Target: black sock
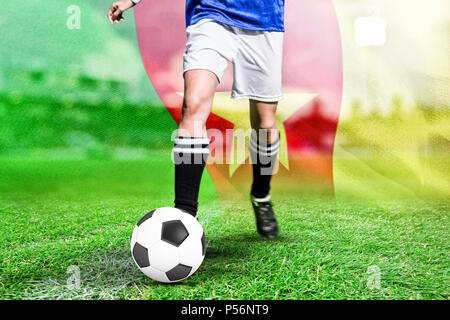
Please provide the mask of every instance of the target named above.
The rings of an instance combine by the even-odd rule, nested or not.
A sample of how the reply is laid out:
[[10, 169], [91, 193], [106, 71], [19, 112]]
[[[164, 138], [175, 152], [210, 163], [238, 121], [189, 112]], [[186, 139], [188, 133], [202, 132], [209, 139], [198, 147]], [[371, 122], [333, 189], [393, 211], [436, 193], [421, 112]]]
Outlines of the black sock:
[[175, 145], [173, 150], [173, 154], [175, 166], [175, 208], [184, 210], [195, 216], [197, 212], [199, 191], [202, 174], [209, 154], [209, 138], [177, 137], [175, 140]]
[[251, 191], [251, 195], [256, 198], [264, 198], [269, 194], [270, 188], [270, 183], [273, 173], [279, 148], [279, 136], [275, 142], [270, 144], [258, 141], [255, 130], [253, 131], [250, 140], [250, 153], [253, 169], [253, 182]]

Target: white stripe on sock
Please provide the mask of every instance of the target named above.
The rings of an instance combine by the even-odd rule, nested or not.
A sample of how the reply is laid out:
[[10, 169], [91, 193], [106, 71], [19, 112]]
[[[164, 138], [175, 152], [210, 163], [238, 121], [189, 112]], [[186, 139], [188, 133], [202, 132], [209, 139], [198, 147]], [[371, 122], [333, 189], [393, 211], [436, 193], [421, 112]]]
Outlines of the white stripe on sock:
[[[261, 154], [268, 155], [273, 155], [277, 154], [279, 149], [280, 143], [279, 139], [272, 145], [269, 147], [265, 147], [257, 144], [257, 142], [252, 139], [250, 139], [250, 149], [254, 152]], [[258, 149], [259, 147], [259, 152], [257, 151]]]
[[251, 147], [250, 148], [250, 152], [258, 155], [261, 156], [273, 157], [277, 155], [278, 154], [278, 150], [274, 151], [276, 152], [267, 153], [269, 152], [260, 151], [258, 152]]
[[185, 145], [202, 144], [209, 144], [210, 141], [209, 138], [175, 138], [174, 143], [180, 145]]
[[192, 154], [209, 154], [210, 152], [208, 148], [192, 148], [194, 149], [186, 148], [175, 148], [177, 147], [173, 148], [173, 153], [177, 153]]
[[271, 197], [269, 193], [266, 197], [262, 198], [256, 198], [252, 195], [251, 197], [253, 201], [260, 202], [265, 202], [270, 201]]
[[250, 145], [255, 149], [259, 148], [259, 150], [266, 152], [272, 152], [277, 150], [278, 148], [279, 150], [279, 140], [277, 141], [269, 147], [261, 146], [263, 145], [257, 145], [253, 142], [251, 141]]

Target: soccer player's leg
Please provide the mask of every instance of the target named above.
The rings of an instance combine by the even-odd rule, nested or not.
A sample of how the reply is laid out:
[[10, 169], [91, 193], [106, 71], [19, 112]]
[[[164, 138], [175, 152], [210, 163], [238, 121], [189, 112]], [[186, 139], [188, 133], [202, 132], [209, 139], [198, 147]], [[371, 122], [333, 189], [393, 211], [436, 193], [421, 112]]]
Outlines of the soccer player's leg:
[[270, 184], [272, 176], [275, 172], [277, 156], [279, 148], [279, 133], [276, 127], [275, 117], [277, 106], [277, 102], [263, 102], [254, 100], [250, 100], [250, 113], [251, 123], [253, 130], [250, 140], [250, 153], [253, 170], [253, 181], [251, 189], [251, 199], [256, 219], [258, 233], [267, 238], [275, 238], [278, 234], [278, 225], [275, 216], [270, 196]]
[[201, 179], [209, 152], [209, 139], [207, 139], [206, 122], [211, 110], [215, 92], [220, 82], [228, 63], [228, 59], [234, 54], [228, 29], [220, 24], [205, 19], [187, 28], [187, 35], [186, 50], [183, 56], [184, 94], [184, 99], [182, 117], [179, 127], [178, 136], [175, 141], [174, 153], [175, 167], [175, 207], [186, 211], [195, 216], [197, 212], [199, 187]]
[[209, 141], [206, 130], [206, 122], [211, 110], [215, 91], [219, 83], [217, 76], [211, 71], [200, 69], [185, 71], [184, 76], [185, 85], [182, 115], [173, 151], [175, 167], [175, 207], [183, 210], [195, 216], [197, 212], [199, 188], [202, 176], [209, 152]]

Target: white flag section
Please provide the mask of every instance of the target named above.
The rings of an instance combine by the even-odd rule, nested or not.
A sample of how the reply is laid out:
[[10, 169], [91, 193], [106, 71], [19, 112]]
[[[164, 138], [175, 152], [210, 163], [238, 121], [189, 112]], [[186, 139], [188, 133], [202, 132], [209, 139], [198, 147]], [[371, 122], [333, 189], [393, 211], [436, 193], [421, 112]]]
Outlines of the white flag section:
[[449, 71], [448, 48], [448, 22], [449, 2], [438, 0], [427, 2], [419, 0], [405, 1], [378, 0], [374, 1], [352, 1], [334, 0], [341, 31], [343, 51], [343, 94], [340, 119], [334, 153], [334, 179], [336, 195], [350, 194], [372, 199], [412, 198], [440, 193], [450, 189], [450, 183], [445, 178], [445, 160], [442, 140], [450, 138], [448, 127], [448, 106], [450, 100], [448, 86]]

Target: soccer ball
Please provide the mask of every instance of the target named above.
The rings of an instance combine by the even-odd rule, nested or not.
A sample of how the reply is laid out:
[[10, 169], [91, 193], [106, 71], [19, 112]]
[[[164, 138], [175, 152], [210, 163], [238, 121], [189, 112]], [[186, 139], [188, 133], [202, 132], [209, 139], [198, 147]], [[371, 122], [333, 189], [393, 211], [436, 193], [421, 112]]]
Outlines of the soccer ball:
[[177, 282], [187, 278], [193, 274], [199, 267], [203, 261], [206, 249], [206, 240], [204, 232], [199, 222], [191, 215], [181, 210], [170, 207], [165, 207], [156, 209], [148, 213], [138, 222], [133, 231], [131, 238], [131, 251], [133, 259], [141, 271], [150, 278], [157, 281], [166, 283]]

